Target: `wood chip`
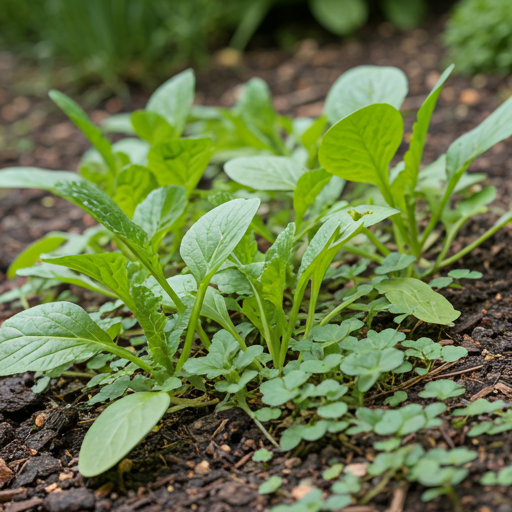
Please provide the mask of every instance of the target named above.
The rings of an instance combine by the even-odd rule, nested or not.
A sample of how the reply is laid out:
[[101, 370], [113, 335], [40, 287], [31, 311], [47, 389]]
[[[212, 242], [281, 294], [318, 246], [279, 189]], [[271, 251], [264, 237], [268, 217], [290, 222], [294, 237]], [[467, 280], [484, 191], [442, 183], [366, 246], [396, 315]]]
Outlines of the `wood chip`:
[[291, 494], [294, 499], [298, 501], [299, 500], [311, 492], [314, 488], [313, 486], [309, 485], [300, 485], [292, 489]]
[[471, 397], [470, 400], [472, 402], [480, 398], [482, 398], [488, 395], [493, 392], [494, 388], [494, 386], [487, 386]]
[[7, 483], [13, 478], [14, 474], [14, 472], [9, 468], [4, 460], [0, 458], [0, 487]]
[[33, 508], [42, 504], [44, 499], [37, 497], [35, 497], [28, 500], [23, 501], [19, 502], [15, 502], [8, 506], [5, 510], [5, 512], [22, 512]]
[[0, 503], [5, 502], [11, 501], [14, 497], [18, 495], [26, 492], [25, 488], [21, 487], [21, 488], [5, 490], [4, 491], [0, 491]]
[[358, 477], [362, 477], [366, 475], [367, 473], [367, 465], [363, 463], [354, 463], [347, 466], [346, 465], [345, 471], [352, 474], [354, 476]]
[[205, 475], [209, 473], [210, 469], [209, 462], [205, 460], [195, 466], [194, 470], [196, 474], [201, 475]]

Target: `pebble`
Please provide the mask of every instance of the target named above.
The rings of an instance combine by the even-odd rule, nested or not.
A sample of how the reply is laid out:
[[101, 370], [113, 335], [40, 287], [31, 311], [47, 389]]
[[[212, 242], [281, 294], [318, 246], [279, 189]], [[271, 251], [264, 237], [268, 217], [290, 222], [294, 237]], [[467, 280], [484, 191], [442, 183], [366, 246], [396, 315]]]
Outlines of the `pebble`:
[[292, 489], [291, 493], [292, 497], [296, 500], [299, 500], [311, 492], [314, 488], [313, 486], [309, 485], [300, 485]]
[[480, 98], [479, 92], [474, 89], [466, 89], [461, 92], [460, 97], [460, 101], [464, 104], [470, 106], [477, 104]]
[[354, 476], [358, 477], [362, 477], [366, 475], [367, 473], [367, 468], [366, 464], [362, 463], [353, 463], [355, 464], [350, 464], [346, 466], [345, 471], [352, 474]]
[[208, 461], [203, 461], [196, 465], [194, 470], [197, 475], [204, 475], [208, 474], [210, 470], [209, 463]]

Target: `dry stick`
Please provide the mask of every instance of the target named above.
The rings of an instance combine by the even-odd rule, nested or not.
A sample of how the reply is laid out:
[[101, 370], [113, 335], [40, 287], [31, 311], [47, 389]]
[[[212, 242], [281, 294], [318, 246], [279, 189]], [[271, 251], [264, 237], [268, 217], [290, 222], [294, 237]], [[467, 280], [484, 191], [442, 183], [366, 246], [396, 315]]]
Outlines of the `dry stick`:
[[428, 377], [435, 375], [441, 371], [450, 367], [457, 363], [455, 362], [449, 362], [451, 363], [446, 363], [438, 368], [424, 375], [422, 375], [413, 378], [389, 390], [379, 393], [368, 398], [368, 402], [378, 397], [391, 393], [393, 393], [398, 390], [407, 389], [415, 384], [420, 381]]
[[449, 377], [458, 375], [469, 372], [474, 371], [483, 367], [485, 365], [481, 364], [483, 365], [478, 365], [478, 366], [467, 369], [449, 373], [448, 374], [438, 375], [434, 378], [446, 377]]

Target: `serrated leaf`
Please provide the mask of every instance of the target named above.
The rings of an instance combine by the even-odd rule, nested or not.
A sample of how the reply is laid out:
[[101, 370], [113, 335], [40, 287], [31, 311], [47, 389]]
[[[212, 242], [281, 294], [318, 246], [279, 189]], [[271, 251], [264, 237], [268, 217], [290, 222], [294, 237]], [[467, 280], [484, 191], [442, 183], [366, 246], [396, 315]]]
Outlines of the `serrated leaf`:
[[355, 111], [372, 104], [379, 103], [387, 103], [399, 110], [408, 92], [407, 78], [401, 70], [391, 67], [369, 66], [358, 66], [346, 72], [338, 78], [331, 88], [327, 96], [324, 108], [324, 113], [332, 125]]
[[452, 325], [454, 321], [460, 316], [460, 312], [456, 311], [448, 300], [436, 292], [427, 284], [415, 278], [400, 278], [384, 280], [374, 285], [378, 291], [386, 296], [390, 303], [405, 309], [408, 313], [425, 322], [444, 325]]
[[127, 396], [109, 406], [97, 419], [87, 433], [81, 448], [79, 458], [79, 472], [86, 477], [90, 477], [98, 475], [108, 470], [125, 457], [152, 429], [166, 412], [170, 404], [170, 397], [166, 392], [154, 393], [148, 392], [146, 393], [135, 393]]
[[295, 190], [299, 178], [305, 173], [306, 169], [291, 158], [280, 156], [253, 156], [249, 157], [238, 157], [227, 162], [224, 167], [226, 174], [234, 181], [240, 184], [256, 190], [277, 191], [286, 191]]

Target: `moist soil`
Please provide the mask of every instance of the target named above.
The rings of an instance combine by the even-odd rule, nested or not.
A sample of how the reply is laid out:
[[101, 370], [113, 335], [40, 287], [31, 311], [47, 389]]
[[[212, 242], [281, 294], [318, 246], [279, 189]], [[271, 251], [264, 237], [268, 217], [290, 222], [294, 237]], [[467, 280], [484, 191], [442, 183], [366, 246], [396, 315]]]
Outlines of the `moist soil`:
[[[167, 416], [118, 468], [91, 480], [78, 474], [78, 452], [86, 431], [103, 407], [88, 408], [83, 379], [54, 379], [45, 394], [32, 394], [33, 373], [0, 379], [0, 510], [12, 512], [31, 510], [56, 512], [77, 511], [188, 511], [209, 512], [262, 511], [277, 503], [292, 503], [314, 486], [327, 490], [330, 485], [322, 477], [322, 471], [335, 461], [345, 464], [371, 462], [375, 456], [372, 437], [364, 433], [350, 438], [327, 436], [318, 442], [299, 445], [294, 451], [283, 454], [273, 449], [248, 417], [237, 408], [215, 414], [213, 408], [188, 409]], [[198, 73], [198, 103], [228, 106], [234, 103], [240, 84], [257, 75], [270, 83], [278, 112], [300, 116], [319, 116], [328, 88], [341, 73], [361, 63], [400, 67], [408, 76], [411, 90], [404, 104], [407, 139], [417, 110], [446, 65], [439, 40], [443, 22], [437, 21], [411, 33], [398, 34], [387, 23], [363, 29], [359, 40], [321, 46], [310, 40], [302, 42], [293, 52], [259, 51], [247, 53], [236, 67], [222, 67], [220, 57], [209, 72]], [[512, 230], [508, 226], [456, 265], [484, 273], [481, 281], [464, 280], [462, 289], [442, 290], [461, 315], [454, 328], [442, 330], [420, 325], [414, 336], [426, 335], [468, 348], [468, 357], [441, 370], [434, 378], [450, 378], [464, 385], [466, 393], [448, 403], [451, 410], [477, 398], [510, 400], [512, 393], [512, 334], [511, 283]], [[19, 165], [75, 170], [87, 143], [83, 137], [48, 100], [35, 96], [26, 85], [33, 77], [34, 70], [20, 69], [12, 55], [0, 54], [0, 115], [2, 119], [0, 167]], [[81, 232], [95, 223], [77, 207], [38, 190], [1, 191], [0, 293], [15, 285], [4, 278], [8, 265], [25, 246], [50, 230]], [[430, 448], [468, 447], [479, 451], [479, 458], [470, 465], [470, 476], [456, 489], [466, 512], [512, 512], [512, 490], [499, 487], [482, 487], [478, 482], [484, 472], [512, 464], [509, 433], [471, 439], [466, 435], [469, 428], [453, 429], [449, 415], [444, 415], [442, 427], [411, 435], [409, 440]], [[443, 91], [432, 120], [424, 161], [428, 163], [444, 152], [455, 138], [477, 125], [511, 94], [512, 81], [497, 76], [453, 77]], [[459, 250], [491, 225], [503, 209], [507, 209], [512, 187], [512, 150], [507, 142], [501, 142], [472, 165], [470, 171], [488, 173], [486, 183], [498, 187], [498, 197], [488, 213], [481, 215], [465, 229], [454, 250]], [[368, 505], [351, 505], [346, 512], [409, 512], [454, 510], [450, 501], [443, 497], [427, 504], [421, 502], [422, 486], [394, 480]], [[130, 104], [111, 98], [89, 113], [95, 121], [117, 112], [143, 107], [148, 95], [134, 90]], [[283, 478], [282, 488], [271, 496], [259, 496], [257, 486], [274, 474]], [[430, 376], [408, 386], [408, 403], [432, 403], [417, 396]], [[252, 453], [263, 446], [275, 453], [268, 465], [252, 461]], [[16, 304], [1, 304], [0, 313], [2, 321], [18, 312]], [[98, 300], [74, 288], [70, 290], [84, 306]], [[279, 436], [286, 412], [271, 424], [270, 430]], [[369, 399], [368, 405], [382, 405], [385, 395]], [[378, 483], [380, 478], [368, 480], [367, 491]]]

